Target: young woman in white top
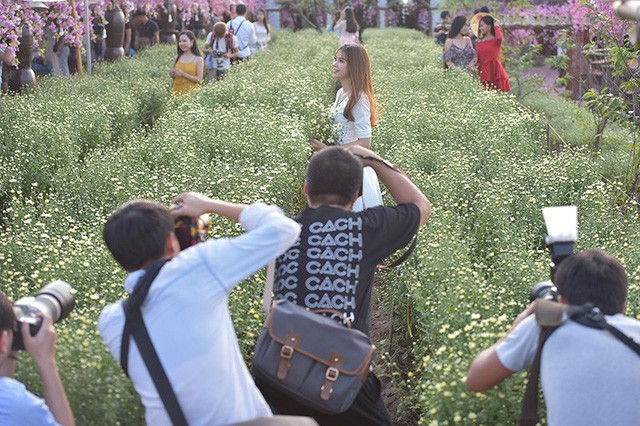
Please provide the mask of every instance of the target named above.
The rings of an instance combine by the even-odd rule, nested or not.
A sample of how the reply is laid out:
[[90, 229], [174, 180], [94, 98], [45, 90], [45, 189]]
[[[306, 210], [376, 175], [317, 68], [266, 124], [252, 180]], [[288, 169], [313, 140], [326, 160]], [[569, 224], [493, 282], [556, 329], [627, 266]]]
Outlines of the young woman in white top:
[[268, 43], [270, 40], [271, 31], [266, 16], [266, 11], [263, 9], [258, 9], [256, 13], [256, 20], [254, 23], [256, 38], [256, 50], [259, 51], [266, 50], [268, 47]]
[[[338, 48], [333, 62], [332, 71], [333, 77], [341, 83], [342, 88], [337, 92], [335, 102], [332, 108], [333, 118], [338, 128], [338, 141], [338, 145], [357, 144], [371, 149], [371, 131], [378, 123], [377, 103], [373, 92], [370, 61], [367, 51], [362, 45], [354, 44], [346, 44]], [[382, 199], [379, 184], [375, 173], [371, 167], [365, 167], [363, 171], [363, 182], [362, 197], [359, 197], [354, 206], [354, 211], [359, 211], [382, 204]], [[311, 139], [310, 143], [315, 150], [324, 149], [327, 145], [315, 139]]]

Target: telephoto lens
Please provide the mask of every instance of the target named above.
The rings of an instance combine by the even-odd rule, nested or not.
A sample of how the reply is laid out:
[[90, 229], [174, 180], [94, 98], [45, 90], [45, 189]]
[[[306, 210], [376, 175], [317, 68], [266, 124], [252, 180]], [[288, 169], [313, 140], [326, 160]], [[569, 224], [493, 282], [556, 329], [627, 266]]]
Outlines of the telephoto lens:
[[35, 297], [24, 297], [18, 300], [13, 307], [16, 318], [16, 328], [14, 331], [13, 350], [24, 350], [24, 345], [20, 329], [23, 322], [29, 323], [30, 328], [30, 332], [32, 336], [36, 335], [40, 328], [42, 323], [42, 318], [37, 314], [42, 313], [50, 317], [54, 324], [67, 317], [74, 307], [75, 303], [72, 287], [67, 283], [58, 279], [46, 285], [37, 293]]

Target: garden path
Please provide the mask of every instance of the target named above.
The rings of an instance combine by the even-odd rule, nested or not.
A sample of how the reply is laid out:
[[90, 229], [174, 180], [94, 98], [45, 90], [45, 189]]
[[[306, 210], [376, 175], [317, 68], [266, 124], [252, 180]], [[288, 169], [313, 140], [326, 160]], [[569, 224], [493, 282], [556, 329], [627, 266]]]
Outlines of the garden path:
[[523, 72], [525, 76], [536, 74], [544, 77], [544, 81], [541, 88], [542, 89], [554, 95], [559, 95], [563, 93], [566, 88], [556, 86], [555, 82], [559, 75], [559, 71], [547, 65], [537, 66]]
[[[394, 426], [408, 426], [409, 423], [399, 421], [398, 409], [402, 399], [402, 389], [396, 389], [395, 384], [391, 377], [391, 372], [387, 362], [380, 359], [380, 352], [388, 353], [390, 349], [397, 350], [399, 345], [396, 344], [392, 346], [390, 342], [394, 334], [398, 340], [401, 336], [401, 331], [393, 329], [393, 314], [382, 305], [378, 290], [385, 282], [377, 275], [374, 280], [374, 290], [372, 300], [372, 306], [370, 330], [370, 334], [373, 342], [379, 350], [374, 359], [373, 366], [373, 370], [380, 380], [382, 388], [382, 396], [385, 404], [390, 414], [392, 422]], [[393, 354], [393, 358], [396, 363], [401, 358]]]

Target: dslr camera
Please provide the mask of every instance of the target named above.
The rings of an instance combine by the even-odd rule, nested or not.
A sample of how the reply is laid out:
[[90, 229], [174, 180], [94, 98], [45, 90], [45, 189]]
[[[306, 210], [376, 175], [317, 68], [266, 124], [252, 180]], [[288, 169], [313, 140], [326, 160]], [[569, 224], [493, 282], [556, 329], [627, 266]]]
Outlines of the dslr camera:
[[552, 261], [550, 265], [550, 270], [551, 280], [539, 282], [533, 286], [530, 292], [529, 300], [544, 299], [553, 301], [557, 301], [558, 292], [553, 282], [554, 275], [558, 265], [567, 257], [574, 253], [574, 246], [577, 239], [577, 206], [562, 206], [560, 207], [548, 207], [543, 209], [543, 214], [547, 230], [547, 234], [545, 241], [551, 252]]
[[223, 58], [223, 57], [225, 53], [226, 52], [216, 51], [215, 53], [217, 58]]
[[43, 313], [50, 317], [55, 324], [68, 316], [75, 306], [75, 300], [71, 286], [67, 283], [58, 279], [46, 285], [33, 297], [24, 297], [15, 302], [13, 308], [16, 320], [12, 350], [21, 350], [25, 349], [21, 331], [21, 324], [26, 322], [29, 326], [31, 336], [35, 336], [41, 328], [42, 323], [42, 319], [38, 314]]
[[175, 219], [174, 224], [174, 232], [178, 240], [181, 251], [192, 246], [205, 241], [207, 233], [210, 229], [210, 219], [209, 215], [203, 215], [199, 217], [180, 216]]

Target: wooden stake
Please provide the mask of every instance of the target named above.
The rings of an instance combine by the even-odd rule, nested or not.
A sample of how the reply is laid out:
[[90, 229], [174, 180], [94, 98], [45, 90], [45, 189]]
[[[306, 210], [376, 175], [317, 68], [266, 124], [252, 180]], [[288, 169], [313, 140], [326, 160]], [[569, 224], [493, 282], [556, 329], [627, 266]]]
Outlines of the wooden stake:
[[[81, 53], [81, 44], [80, 46], [76, 46], [76, 69], [78, 74], [83, 74], [82, 62]], [[71, 5], [72, 12], [72, 16], [77, 25], [79, 24], [76, 9], [76, 5], [75, 0], [69, 0]]]

